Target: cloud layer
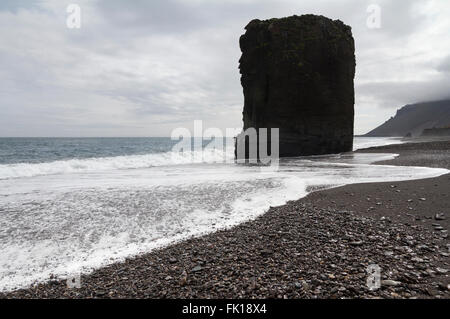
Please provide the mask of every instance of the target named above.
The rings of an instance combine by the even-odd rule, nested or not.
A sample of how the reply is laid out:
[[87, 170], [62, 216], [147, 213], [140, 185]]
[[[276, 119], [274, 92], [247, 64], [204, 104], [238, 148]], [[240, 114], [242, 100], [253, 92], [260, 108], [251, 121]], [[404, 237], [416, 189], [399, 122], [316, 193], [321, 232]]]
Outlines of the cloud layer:
[[[170, 136], [171, 130], [177, 127], [191, 127], [195, 118], [204, 120], [204, 126], [224, 127], [241, 127], [243, 98], [237, 66], [240, 55], [238, 40], [249, 20], [309, 13], [322, 14], [334, 19], [339, 19], [352, 26], [357, 50], [356, 103], [356, 133], [363, 133], [383, 122], [394, 113], [394, 109], [408, 103], [449, 97], [450, 69], [450, 45], [448, 41], [450, 5], [447, 1], [377, 1], [381, 9], [381, 29], [369, 29], [365, 23], [368, 17], [367, 6], [375, 1], [348, 0], [338, 1], [313, 0], [307, 1], [230, 0], [225, 2], [211, 0], [127, 1], [123, 0], [35, 1], [2, 1], [0, 5], [0, 63], [0, 136]], [[66, 6], [74, 2], [81, 7], [81, 29], [66, 28]]]

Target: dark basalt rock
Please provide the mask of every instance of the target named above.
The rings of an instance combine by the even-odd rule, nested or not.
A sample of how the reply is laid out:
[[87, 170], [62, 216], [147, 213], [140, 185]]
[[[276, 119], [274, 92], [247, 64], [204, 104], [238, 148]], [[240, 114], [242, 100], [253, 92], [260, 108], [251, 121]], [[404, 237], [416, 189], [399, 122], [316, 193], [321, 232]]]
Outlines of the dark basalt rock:
[[354, 42], [350, 28], [338, 20], [334, 21], [322, 16], [304, 15], [263, 21], [253, 20], [247, 25], [245, 34], [240, 37], [241, 56], [240, 63], [241, 82], [243, 87], [245, 101], [243, 114], [244, 130], [250, 128], [280, 128], [280, 157], [337, 153], [352, 150], [353, 140], [354, 106], [354, 83], [355, 67]]

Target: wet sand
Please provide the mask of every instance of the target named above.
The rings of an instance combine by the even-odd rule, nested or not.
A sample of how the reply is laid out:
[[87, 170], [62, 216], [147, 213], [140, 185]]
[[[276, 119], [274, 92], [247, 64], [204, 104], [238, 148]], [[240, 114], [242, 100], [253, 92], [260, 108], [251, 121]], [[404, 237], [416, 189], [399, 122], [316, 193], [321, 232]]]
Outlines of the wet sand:
[[[450, 298], [450, 242], [448, 236], [450, 197], [450, 174], [436, 178], [392, 183], [355, 184], [312, 193], [304, 198], [270, 210], [256, 220], [242, 224], [231, 229], [188, 240], [178, 244], [99, 269], [81, 278], [81, 288], [67, 288], [66, 281], [53, 279], [46, 283], [0, 295], [1, 298]], [[450, 142], [415, 143], [366, 149], [359, 152], [390, 152], [400, 154], [396, 159], [381, 164], [395, 165], [441, 167], [450, 169]], [[378, 265], [381, 269], [381, 288], [371, 291], [367, 285], [368, 265]]]

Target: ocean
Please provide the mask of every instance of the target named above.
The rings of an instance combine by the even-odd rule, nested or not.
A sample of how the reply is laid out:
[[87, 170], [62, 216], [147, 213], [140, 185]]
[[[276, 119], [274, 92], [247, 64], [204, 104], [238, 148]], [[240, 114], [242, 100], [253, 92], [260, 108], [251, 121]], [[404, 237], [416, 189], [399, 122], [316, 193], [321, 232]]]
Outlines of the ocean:
[[[353, 183], [407, 180], [434, 177], [447, 173], [446, 169], [371, 165], [376, 161], [395, 158], [395, 154], [341, 154], [281, 159], [278, 171], [266, 171], [255, 165], [239, 165], [233, 163], [233, 149], [209, 149], [199, 157], [171, 152], [177, 142], [167, 138], [0, 138], [0, 291], [24, 287], [36, 282], [48, 280], [51, 275], [62, 278], [81, 273], [194, 236], [233, 226], [261, 215], [270, 207], [306, 196], [312, 189], [332, 187]], [[373, 146], [401, 143], [399, 139], [355, 137], [355, 149]]]

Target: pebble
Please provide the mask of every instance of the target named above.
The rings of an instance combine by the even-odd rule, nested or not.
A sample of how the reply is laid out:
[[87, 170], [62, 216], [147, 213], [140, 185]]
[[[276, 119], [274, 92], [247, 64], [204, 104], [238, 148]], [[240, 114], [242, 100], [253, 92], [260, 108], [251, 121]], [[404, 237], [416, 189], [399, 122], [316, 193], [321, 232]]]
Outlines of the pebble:
[[272, 251], [268, 250], [269, 249], [266, 249], [262, 250], [260, 254], [262, 255], [260, 256], [266, 257], [272, 254]]
[[105, 291], [101, 290], [97, 290], [93, 293], [97, 296], [103, 296], [107, 293]]
[[440, 283], [438, 284], [440, 285], [438, 285], [441, 290], [443, 291], [448, 290], [446, 291], [450, 291], [450, 284]]
[[382, 280], [381, 283], [382, 286], [397, 286], [401, 285], [401, 282], [392, 280]]
[[446, 269], [438, 267], [437, 269], [436, 267], [437, 272], [439, 272], [441, 274], [445, 274], [449, 271]]
[[181, 275], [180, 281], [179, 282], [180, 286], [182, 286], [186, 285], [187, 281], [187, 274], [186, 270], [183, 270], [182, 274]]
[[[305, 298], [417, 298], [429, 297], [428, 292], [434, 293], [438, 287], [441, 298], [449, 298], [447, 275], [450, 268], [445, 262], [445, 254], [450, 254], [450, 246], [428, 226], [435, 220], [436, 211], [429, 209], [430, 213], [416, 211], [423, 218], [428, 213], [430, 224], [421, 224], [415, 229], [401, 223], [415, 218], [406, 216], [403, 212], [407, 212], [406, 196], [397, 202], [375, 194], [368, 203], [362, 196], [362, 204], [369, 206], [381, 201], [390, 207], [376, 206], [376, 211], [385, 216], [381, 220], [374, 215], [365, 214], [365, 209], [355, 206], [354, 211], [347, 210], [352, 203], [338, 209], [321, 206], [318, 202], [303, 200], [279, 207], [251, 222], [238, 225], [231, 229], [188, 240], [132, 259], [97, 270], [83, 278], [81, 290], [67, 290], [66, 284], [58, 281], [56, 285], [44, 284], [31, 288], [0, 295], [8, 297], [81, 298], [103, 297], [120, 298], [256, 298], [260, 299], [269, 297], [294, 299]], [[381, 283], [385, 289], [367, 290], [368, 267], [373, 264], [380, 266], [384, 279]], [[401, 197], [387, 187], [388, 192], [397, 197]], [[412, 191], [405, 188], [403, 194]], [[399, 223], [396, 213], [401, 214]], [[427, 206], [433, 202], [428, 199]], [[358, 198], [354, 198], [356, 206]]]
[[194, 267], [194, 269], [193, 267], [191, 271], [194, 272], [198, 272], [202, 270], [203, 268], [200, 266], [198, 265]]
[[351, 244], [349, 245], [356, 246], [361, 246], [363, 245], [363, 241], [354, 241], [349, 243]]

